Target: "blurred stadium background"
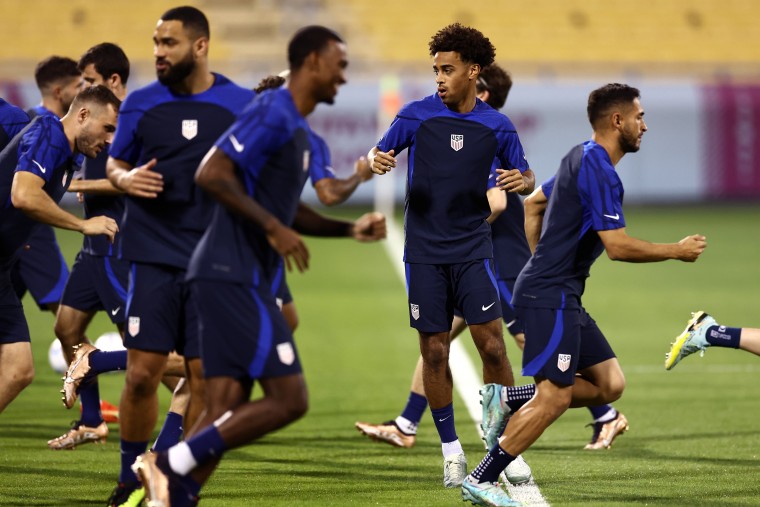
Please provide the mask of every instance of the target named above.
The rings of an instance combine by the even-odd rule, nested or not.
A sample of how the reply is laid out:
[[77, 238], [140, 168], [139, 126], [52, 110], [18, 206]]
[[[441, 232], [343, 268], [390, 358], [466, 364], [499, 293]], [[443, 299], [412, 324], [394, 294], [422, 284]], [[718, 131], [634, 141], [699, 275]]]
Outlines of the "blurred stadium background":
[[[211, 67], [250, 87], [263, 77], [286, 68], [285, 50], [289, 37], [302, 25], [317, 23], [336, 29], [348, 42], [351, 61], [348, 85], [342, 88], [335, 107], [321, 106], [310, 123], [329, 142], [338, 175], [350, 173], [356, 156], [366, 152], [400, 104], [434, 92], [427, 41], [436, 30], [455, 20], [476, 27], [490, 37], [497, 49], [497, 62], [512, 73], [515, 83], [505, 110], [516, 124], [532, 166], [540, 181], [551, 175], [568, 148], [590, 136], [584, 110], [588, 91], [609, 81], [623, 81], [640, 88], [650, 130], [638, 156], [625, 158], [620, 167], [628, 202], [677, 202], [757, 198], [760, 194], [760, 29], [760, 2], [753, 0], [502, 0], [498, 1], [314, 0], [203, 0], [187, 2], [206, 11], [212, 25]], [[162, 12], [179, 3], [174, 1], [94, 2], [83, 0], [0, 0], [0, 27], [6, 41], [0, 48], [0, 97], [26, 108], [40, 99], [32, 78], [35, 63], [53, 53], [76, 58], [89, 46], [106, 40], [122, 45], [133, 63], [132, 89], [153, 80], [151, 29]], [[367, 202], [372, 196], [372, 185], [365, 185], [354, 196], [354, 202]], [[396, 185], [396, 197], [400, 197], [404, 185]]]

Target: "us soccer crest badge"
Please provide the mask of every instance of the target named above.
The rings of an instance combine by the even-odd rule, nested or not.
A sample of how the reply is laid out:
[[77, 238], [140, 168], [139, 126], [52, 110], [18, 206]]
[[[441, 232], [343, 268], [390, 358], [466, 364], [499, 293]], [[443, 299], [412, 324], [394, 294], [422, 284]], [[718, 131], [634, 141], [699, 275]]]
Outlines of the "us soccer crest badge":
[[182, 120], [182, 127], [181, 125], [182, 136], [188, 140], [191, 140], [197, 136], [198, 130], [198, 120], [190, 119], [192, 120]]
[[131, 316], [128, 320], [128, 331], [130, 335], [134, 337], [139, 333], [140, 329], [140, 317]]
[[418, 320], [420, 315], [419, 309], [419, 305], [415, 304], [410, 304], [410, 308], [412, 317], [416, 320]]
[[450, 143], [451, 147], [454, 151], [458, 151], [462, 149], [463, 147], [463, 135], [460, 135], [452, 134]]
[[558, 369], [563, 372], [566, 372], [570, 366], [571, 360], [571, 355], [567, 354], [558, 354], [558, 358], [557, 365]]

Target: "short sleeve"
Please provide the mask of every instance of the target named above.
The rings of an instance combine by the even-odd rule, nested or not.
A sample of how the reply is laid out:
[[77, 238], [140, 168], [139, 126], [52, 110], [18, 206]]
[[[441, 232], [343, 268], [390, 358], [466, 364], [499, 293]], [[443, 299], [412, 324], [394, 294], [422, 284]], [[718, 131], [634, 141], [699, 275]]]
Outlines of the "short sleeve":
[[501, 169], [518, 169], [521, 173], [529, 169], [529, 165], [518, 135], [513, 131], [505, 134], [504, 140], [500, 147], [500, 151], [498, 157], [502, 165]]
[[45, 118], [41, 117], [23, 135], [18, 148], [18, 160], [15, 172], [23, 171], [32, 173], [49, 182], [55, 169], [63, 163], [71, 151], [67, 141], [60, 128], [56, 131], [57, 126], [51, 122], [60, 122], [57, 118]]
[[133, 166], [138, 164], [142, 146], [142, 143], [138, 136], [137, 131], [138, 124], [144, 112], [134, 104], [135, 100], [134, 95], [130, 95], [124, 102], [120, 109], [117, 127], [109, 152], [111, 157], [116, 159], [125, 161]]
[[597, 231], [613, 230], [625, 227], [625, 221], [622, 209], [623, 191], [622, 184], [616, 172], [610, 162], [603, 157], [598, 150], [593, 149], [585, 151], [578, 175], [578, 190], [581, 201], [586, 210], [590, 214], [592, 228]]
[[319, 181], [326, 178], [335, 178], [335, 174], [331, 164], [331, 157], [329, 148], [324, 140], [319, 136], [312, 132], [310, 136], [312, 150], [309, 169], [309, 174], [312, 185], [314, 185]]
[[393, 149], [396, 156], [397, 155], [412, 144], [414, 136], [420, 125], [421, 120], [407, 113], [410, 111], [410, 106], [406, 105], [395, 118], [388, 129], [377, 144], [379, 151], [388, 152]]
[[552, 193], [555, 183], [556, 176], [554, 175], [548, 179], [541, 184], [541, 188], [543, 193], [547, 200], [549, 199]]

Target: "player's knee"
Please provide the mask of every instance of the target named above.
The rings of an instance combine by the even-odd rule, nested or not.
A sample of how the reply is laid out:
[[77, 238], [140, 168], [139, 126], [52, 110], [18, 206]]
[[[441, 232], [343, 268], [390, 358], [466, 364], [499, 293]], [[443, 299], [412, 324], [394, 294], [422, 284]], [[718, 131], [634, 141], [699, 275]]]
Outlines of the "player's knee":
[[144, 367], [139, 365], [128, 368], [125, 381], [125, 392], [129, 395], [135, 397], [143, 397], [153, 395], [157, 390], [161, 375], [157, 375]]
[[5, 373], [3, 375], [6, 384], [11, 392], [19, 392], [31, 384], [35, 375], [35, 371], [33, 365], [29, 365], [22, 367], [14, 368], [7, 372], [7, 377]]
[[492, 337], [485, 341], [484, 341], [479, 350], [482, 360], [487, 363], [497, 365], [502, 363], [506, 357], [506, 349], [502, 338], [498, 337]]
[[308, 412], [308, 396], [305, 391], [288, 399], [285, 407], [285, 416], [288, 421], [291, 422], [301, 418]]
[[433, 342], [431, 341], [422, 347], [422, 354], [424, 363], [431, 368], [436, 369], [444, 367], [448, 364], [449, 354], [449, 347], [444, 343], [437, 341]]
[[618, 377], [614, 377], [608, 380], [602, 387], [602, 394], [605, 403], [611, 403], [619, 399], [622, 395], [625, 388], [625, 381], [624, 377], [620, 376]]
[[54, 327], [54, 333], [64, 347], [71, 347], [78, 344], [80, 341], [80, 334], [74, 326], [62, 319], [56, 319]]

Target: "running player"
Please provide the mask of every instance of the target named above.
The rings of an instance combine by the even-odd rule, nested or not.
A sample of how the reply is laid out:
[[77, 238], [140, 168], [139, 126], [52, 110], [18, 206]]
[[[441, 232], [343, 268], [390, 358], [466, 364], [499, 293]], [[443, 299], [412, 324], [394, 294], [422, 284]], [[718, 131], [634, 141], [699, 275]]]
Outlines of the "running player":
[[448, 366], [449, 335], [455, 307], [460, 309], [483, 361], [483, 382], [513, 385], [514, 381], [502, 335], [502, 315], [494, 269], [490, 227], [486, 220], [490, 213], [486, 192], [493, 161], [497, 158], [500, 166], [518, 169], [507, 173], [502, 183], [517, 192], [526, 192], [528, 185], [521, 173], [529, 168], [514, 127], [508, 118], [476, 98], [476, 85], [481, 69], [493, 62], [495, 51], [489, 40], [478, 31], [457, 23], [446, 27], [433, 36], [430, 47], [438, 93], [404, 106], [380, 142], [369, 154], [372, 171], [382, 175], [396, 166], [395, 154], [406, 148], [410, 148], [405, 217], [405, 259], [411, 326], [418, 330], [423, 363], [423, 386], [441, 440], [444, 459], [444, 486], [459, 487], [466, 474], [466, 459], [455, 431], [451, 373]]
[[[115, 130], [120, 101], [105, 87], [96, 87], [81, 92], [74, 100], [68, 114], [60, 120], [50, 115], [43, 115], [37, 118], [18, 134], [0, 154], [0, 202], [10, 203], [0, 210], [0, 324], [0, 413], [31, 381], [34, 374], [29, 333], [21, 304], [11, 286], [10, 272], [20, 248], [27, 240], [37, 222], [41, 221], [50, 225], [81, 232], [86, 235], [106, 235], [112, 240], [118, 229], [116, 222], [108, 217], [100, 216], [83, 220], [65, 211], [57, 205], [71, 180], [75, 157], [81, 154], [91, 158], [103, 150], [111, 139]], [[56, 257], [55, 251], [48, 254]]]
[[130, 467], [146, 449], [158, 416], [157, 388], [167, 364], [169, 353], [175, 350], [186, 357], [192, 399], [185, 414], [184, 427], [189, 430], [203, 407], [202, 374], [198, 348], [196, 314], [186, 309], [187, 296], [184, 279], [190, 255], [210, 222], [211, 200], [193, 183], [193, 176], [204, 155], [254, 95], [223, 76], [209, 71], [208, 58], [210, 32], [207, 17], [195, 7], [176, 7], [161, 15], [153, 36], [157, 81], [131, 93], [124, 102], [120, 124], [115, 136], [107, 166], [108, 179], [126, 194], [120, 256], [132, 264], [126, 308], [127, 328], [125, 343], [128, 353], [126, 381], [120, 404], [121, 469], [117, 486], [108, 503], [119, 506], [141, 487]]
[[[384, 216], [372, 212], [351, 223], [324, 218], [298, 202], [307, 175], [311, 146], [306, 118], [320, 102], [332, 103], [340, 85], [345, 84], [346, 46], [335, 32], [317, 25], [299, 29], [288, 46], [291, 75], [287, 88], [264, 93], [252, 103], [207, 155], [197, 173], [196, 181], [220, 202], [211, 225], [194, 252], [188, 275], [194, 300], [200, 316], [203, 365], [207, 380], [206, 410], [198, 425], [204, 428], [166, 453], [143, 454], [135, 465], [153, 505], [192, 506], [202, 484], [208, 479], [224, 452], [246, 444], [298, 419], [307, 411], [307, 392], [293, 338], [270, 290], [282, 256], [289, 267], [308, 268], [308, 250], [292, 226], [301, 233], [353, 237], [359, 240], [379, 239], [385, 235]], [[260, 382], [264, 397], [249, 401], [254, 380]]]
[[666, 356], [665, 366], [666, 370], [671, 370], [684, 358], [699, 351], [702, 356], [707, 347], [714, 346], [727, 348], [740, 349], [760, 356], [760, 329], [743, 327], [745, 328], [728, 327], [717, 323], [713, 317], [703, 311], [696, 311], [692, 316], [685, 329], [675, 340]]
[[546, 213], [545, 226], [534, 254], [520, 274], [515, 285], [513, 303], [525, 327], [526, 345], [523, 356], [523, 375], [536, 377], [536, 395], [512, 415], [502, 435], [477, 467], [467, 477], [462, 486], [463, 499], [478, 505], [506, 506], [517, 505], [497, 483], [498, 476], [512, 460], [527, 449], [569, 406], [588, 406], [608, 403], [620, 397], [624, 388], [624, 377], [613, 351], [593, 320], [584, 310], [581, 301], [586, 279], [593, 261], [606, 249], [610, 259], [631, 262], [651, 262], [673, 259], [694, 263], [706, 246], [705, 238], [696, 234], [673, 244], [655, 244], [633, 238], [626, 234], [622, 207], [623, 187], [614, 167], [625, 154], [638, 151], [646, 127], [638, 90], [627, 85], [611, 84], [592, 91], [588, 104], [588, 116], [594, 132], [591, 140], [574, 147], [561, 162]]
[[[57, 242], [53, 228], [45, 224], [37, 224], [28, 240], [20, 250], [17, 263], [12, 271], [12, 281], [17, 295], [20, 300], [28, 290], [41, 310], [48, 310], [55, 314], [69, 273], [68, 267]], [[83, 86], [83, 79], [75, 61], [66, 57], [52, 56], [38, 63], [35, 72], [35, 80], [42, 98], [41, 103], [26, 112], [31, 119], [39, 115], [51, 115], [59, 119], [68, 112], [73, 99]], [[68, 354], [70, 350], [64, 350], [64, 354]], [[51, 252], [58, 253], [54, 257]]]

